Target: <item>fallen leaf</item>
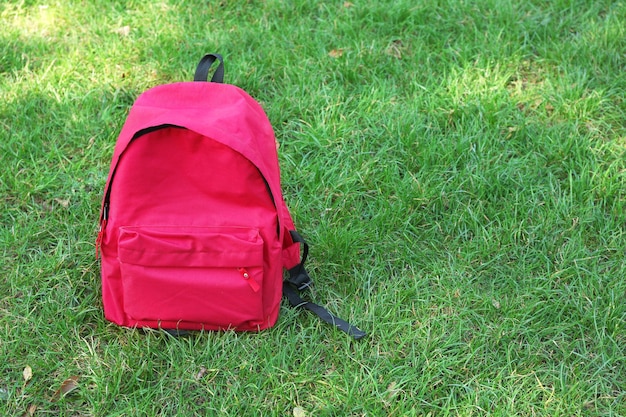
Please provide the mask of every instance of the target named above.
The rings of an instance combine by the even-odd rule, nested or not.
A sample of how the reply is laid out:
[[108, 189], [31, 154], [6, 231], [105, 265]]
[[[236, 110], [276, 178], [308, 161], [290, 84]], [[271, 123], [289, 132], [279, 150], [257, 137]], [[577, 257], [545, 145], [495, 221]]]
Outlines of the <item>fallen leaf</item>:
[[199, 371], [198, 372], [195, 377], [196, 380], [200, 380], [206, 374], [207, 370], [204, 366], [201, 366]]
[[500, 309], [501, 307], [500, 302], [498, 300], [492, 299], [492, 304], [496, 309]]
[[64, 208], [65, 208], [69, 207], [70, 201], [69, 199], [65, 199], [55, 198], [54, 200]]
[[400, 59], [402, 58], [402, 54], [403, 42], [400, 40], [394, 40], [385, 50], [385, 54]]
[[505, 138], [506, 139], [510, 139], [513, 135], [513, 134], [519, 130], [519, 127], [515, 126], [511, 126], [507, 128], [507, 132], [508, 132]]
[[293, 416], [296, 417], [305, 417], [306, 415], [306, 414], [305, 410], [301, 407], [295, 407], [293, 410]]
[[338, 58], [344, 55], [344, 50], [342, 49], [333, 49], [327, 54], [332, 58]]
[[43, 210], [50, 212], [54, 210], [54, 206], [51, 202], [47, 201], [45, 201], [41, 203], [41, 206]]
[[27, 383], [32, 379], [33, 373], [32, 368], [28, 365], [24, 368], [23, 373], [24, 382]]
[[397, 393], [401, 391], [401, 389], [397, 388], [397, 383], [394, 381], [390, 383], [387, 388], [387, 399], [389, 400], [396, 396], [398, 394]]
[[32, 404], [30, 405], [29, 405], [26, 411], [26, 412], [23, 413], [21, 417], [32, 417], [34, 416], [37, 409], [37, 405], [33, 404]]
[[536, 98], [531, 105], [531, 107], [534, 111], [535, 110], [540, 106], [542, 105], [543, 101], [541, 98]]
[[352, 2], [346, 1], [343, 3], [343, 7], [348, 8], [352, 7], [355, 5]]
[[64, 396], [75, 390], [78, 386], [78, 381], [80, 377], [78, 376], [71, 376], [63, 382], [59, 388], [54, 394], [52, 400], [53, 402], [59, 400]]
[[131, 30], [130, 26], [124, 26], [113, 30], [113, 32], [118, 34], [122, 36], [127, 36], [129, 35]]

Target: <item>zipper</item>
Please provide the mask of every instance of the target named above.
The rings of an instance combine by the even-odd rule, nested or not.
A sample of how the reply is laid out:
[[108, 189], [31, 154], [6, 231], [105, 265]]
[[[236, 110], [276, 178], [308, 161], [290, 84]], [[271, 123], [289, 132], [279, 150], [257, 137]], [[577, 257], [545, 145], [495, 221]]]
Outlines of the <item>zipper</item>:
[[109, 181], [107, 189], [105, 193], [103, 210], [101, 216], [100, 221], [106, 220], [105, 215], [108, 219], [108, 209], [110, 205], [111, 187], [120, 161], [123, 155], [131, 144], [135, 140], [144, 135], [161, 129], [168, 128], [175, 128], [186, 129], [180, 126], [169, 124], [162, 124], [164, 125], [155, 126], [139, 130], [132, 137], [127, 144], [125, 149], [121, 152], [116, 162]]
[[103, 206], [102, 213], [99, 230], [96, 241], [95, 251], [96, 261], [100, 258], [101, 251], [100, 251], [103, 238], [108, 218], [108, 204], [106, 201]]
[[165, 128], [171, 127], [184, 129], [184, 127], [170, 124], [164, 124], [162, 125], [154, 126], [137, 131], [129, 141], [126, 146], [126, 147], [120, 154], [111, 173], [107, 188], [105, 191], [103, 206], [100, 218], [100, 225], [98, 234], [96, 240], [96, 245], [95, 249], [96, 261], [101, 257], [101, 247], [104, 236], [108, 218], [110, 203], [111, 189], [117, 168], [122, 157], [132, 142], [143, 135]]

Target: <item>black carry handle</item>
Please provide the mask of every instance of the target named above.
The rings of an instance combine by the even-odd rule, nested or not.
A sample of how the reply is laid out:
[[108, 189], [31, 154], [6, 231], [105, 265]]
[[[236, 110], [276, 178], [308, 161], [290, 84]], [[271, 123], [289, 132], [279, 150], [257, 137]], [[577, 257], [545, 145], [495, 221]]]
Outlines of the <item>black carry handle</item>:
[[288, 270], [290, 276], [283, 282], [283, 295], [288, 301], [291, 306], [295, 308], [303, 308], [308, 310], [315, 314], [323, 321], [334, 326], [357, 340], [365, 337], [367, 333], [352, 325], [346, 321], [331, 314], [323, 307], [314, 303], [305, 300], [301, 298], [298, 292], [307, 289], [312, 285], [312, 281], [307, 272], [304, 266], [308, 253], [308, 245], [301, 235], [295, 231], [289, 231], [293, 242], [300, 243], [302, 248], [302, 253], [301, 262], [294, 267]]
[[217, 59], [219, 64], [214, 73], [210, 81], [218, 83], [223, 83], [224, 77], [224, 62], [223, 57], [219, 54], [206, 54], [200, 61], [197, 67], [194, 77], [194, 81], [207, 81], [210, 68]]

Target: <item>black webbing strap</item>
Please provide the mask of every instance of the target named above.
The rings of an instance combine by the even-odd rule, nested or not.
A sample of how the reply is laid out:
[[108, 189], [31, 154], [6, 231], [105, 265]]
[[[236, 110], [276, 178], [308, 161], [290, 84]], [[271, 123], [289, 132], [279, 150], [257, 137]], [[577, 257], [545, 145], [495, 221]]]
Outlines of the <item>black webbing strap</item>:
[[214, 73], [210, 81], [218, 83], [223, 83], [224, 77], [224, 64], [223, 57], [219, 54], [206, 54], [200, 61], [197, 67], [194, 77], [194, 81], [207, 81], [210, 68], [217, 59], [219, 64]]
[[362, 338], [368, 334], [342, 319], [335, 316], [330, 313], [322, 306], [306, 301], [300, 297], [298, 291], [307, 289], [312, 283], [312, 282], [304, 266], [308, 253], [308, 245], [300, 235], [295, 231], [289, 231], [293, 241], [301, 244], [302, 250], [301, 262], [293, 268], [289, 270], [289, 277], [283, 282], [283, 295], [289, 302], [292, 307], [297, 308], [304, 308], [314, 313], [323, 321], [336, 327], [351, 336], [357, 340]]
[[283, 282], [283, 295], [289, 302], [292, 307], [306, 309], [317, 315], [322, 321], [335, 326], [340, 330], [351, 336], [357, 340], [366, 336], [367, 334], [344, 320], [337, 317], [328, 312], [325, 308], [319, 305], [303, 300], [296, 291], [288, 282]]
[[308, 256], [308, 245], [298, 232], [293, 229], [290, 234], [292, 241], [301, 245], [302, 253], [300, 263], [294, 267], [288, 270], [289, 276], [290, 277], [286, 280], [299, 290], [305, 289], [313, 283], [304, 267], [304, 265]]

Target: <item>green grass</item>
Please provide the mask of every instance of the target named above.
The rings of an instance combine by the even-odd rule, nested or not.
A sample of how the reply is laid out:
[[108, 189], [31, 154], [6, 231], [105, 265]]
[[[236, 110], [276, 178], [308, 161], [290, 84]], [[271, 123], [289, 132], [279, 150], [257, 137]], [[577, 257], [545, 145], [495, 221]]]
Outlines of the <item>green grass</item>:
[[[626, 416], [626, 54], [626, 4], [622, 1], [399, 0], [395, 1], [129, 1], [22, 1], [0, 3], [0, 366], [0, 415], [20, 416], [36, 407], [35, 415], [90, 416], [292, 415], [297, 407], [311, 416], [464, 415]], [[310, 269], [317, 284], [313, 298], [371, 334], [357, 343], [306, 313], [284, 308], [277, 327], [258, 334], [212, 333], [177, 339], [155, 331], [143, 334], [106, 323], [101, 312], [98, 264], [93, 256], [98, 210], [114, 142], [132, 102], [143, 90], [161, 83], [189, 80], [201, 55], [216, 51], [226, 57], [226, 80], [245, 89], [263, 104], [279, 139], [284, 193], [300, 230], [311, 244]], [[80, 375], [78, 388], [56, 402], [52, 397], [65, 379]], [[33, 378], [25, 383], [22, 371], [29, 365]]]

